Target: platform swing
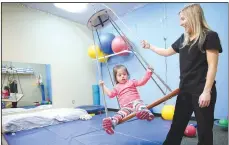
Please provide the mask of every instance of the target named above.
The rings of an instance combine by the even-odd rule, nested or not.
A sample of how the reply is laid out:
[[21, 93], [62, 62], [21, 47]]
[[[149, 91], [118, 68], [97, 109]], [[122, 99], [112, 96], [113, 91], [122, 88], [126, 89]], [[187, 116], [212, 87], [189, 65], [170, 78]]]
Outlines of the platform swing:
[[[125, 24], [117, 15], [112, 9], [105, 5], [104, 6], [108, 9], [103, 9], [97, 12], [95, 9], [95, 13], [89, 18], [87, 26], [92, 32], [94, 43], [95, 45], [95, 41], [94, 32], [96, 32], [100, 44], [101, 46], [100, 37], [98, 31], [98, 30], [103, 28], [109, 24], [111, 24], [120, 36], [125, 42], [128, 45], [130, 52], [134, 54], [134, 55], [145, 70], [150, 66], [149, 64], [136, 49], [135, 47], [123, 32], [120, 28], [115, 21], [115, 19], [118, 19], [132, 34], [132, 32]], [[176, 89], [172, 91], [170, 88], [161, 78], [155, 71], [151, 66], [153, 72], [153, 76], [151, 76], [151, 78], [160, 90], [164, 96], [148, 105], [147, 108], [150, 109], [170, 99], [178, 94], [180, 90]], [[169, 95], [165, 93], [153, 77], [154, 76], [156, 76], [161, 83], [166, 87], [166, 89], [170, 91]], [[94, 49], [96, 53], [96, 60], [98, 69], [99, 77], [102, 78], [99, 62], [98, 53], [96, 49]], [[133, 113], [120, 120], [119, 124], [124, 122], [132, 118], [137, 114]], [[106, 102], [103, 88], [102, 87], [102, 92], [105, 108], [106, 117], [108, 117], [107, 105]], [[106, 65], [109, 72], [110, 73], [107, 62], [106, 60]], [[139, 39], [139, 43], [142, 40], [137, 37], [137, 36], [133, 34], [135, 36]], [[112, 79], [110, 74], [110, 77], [112, 83], [113, 85], [113, 83]], [[104, 58], [107, 56], [103, 56]]]

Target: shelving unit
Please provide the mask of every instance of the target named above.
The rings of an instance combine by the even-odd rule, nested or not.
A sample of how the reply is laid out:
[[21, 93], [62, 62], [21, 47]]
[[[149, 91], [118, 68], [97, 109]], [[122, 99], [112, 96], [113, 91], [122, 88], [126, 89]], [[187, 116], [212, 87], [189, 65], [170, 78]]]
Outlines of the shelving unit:
[[3, 67], [2, 70], [2, 74], [6, 74], [7, 72], [11, 74], [34, 74], [34, 70], [31, 68], [13, 68], [11, 69]]

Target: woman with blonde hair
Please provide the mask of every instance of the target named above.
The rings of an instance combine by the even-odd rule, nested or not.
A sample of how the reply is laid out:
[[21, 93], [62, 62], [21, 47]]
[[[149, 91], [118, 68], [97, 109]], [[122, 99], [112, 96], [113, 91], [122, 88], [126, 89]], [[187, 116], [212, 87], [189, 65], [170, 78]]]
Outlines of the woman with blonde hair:
[[215, 78], [217, 70], [219, 53], [223, 52], [222, 51], [220, 40], [217, 33], [210, 29], [205, 19], [203, 11], [199, 4], [191, 4], [182, 9], [179, 13], [180, 19], [180, 25], [184, 27], [185, 31], [172, 45], [170, 48], [166, 49], [159, 48], [150, 44], [144, 40], [141, 43], [143, 48], [151, 50], [159, 55], [164, 56], [170, 56], [176, 53], [179, 53], [180, 65], [180, 85], [179, 83], [180, 92], [177, 97], [174, 115], [171, 127], [163, 144], [164, 145], [180, 145], [184, 134], [185, 129], [190, 119], [193, 112], [194, 111], [197, 122], [198, 138], [198, 145], [213, 145], [213, 134], [212, 130], [214, 122], [214, 111], [216, 100], [217, 93], [216, 88], [216, 83]]

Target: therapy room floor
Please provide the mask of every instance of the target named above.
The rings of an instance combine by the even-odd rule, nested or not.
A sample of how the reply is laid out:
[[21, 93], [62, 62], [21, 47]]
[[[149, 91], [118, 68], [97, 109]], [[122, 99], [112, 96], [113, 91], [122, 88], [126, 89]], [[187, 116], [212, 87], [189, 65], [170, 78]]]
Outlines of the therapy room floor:
[[[166, 136], [170, 126], [171, 122], [162, 120], [160, 117], [157, 117], [151, 122], [144, 121], [133, 119], [118, 126], [114, 135], [108, 135], [102, 130], [101, 125], [102, 120], [105, 116], [105, 114], [94, 116], [91, 120], [85, 121], [80, 120], [47, 127], [18, 132], [14, 134], [10, 134], [4, 135], [8, 145], [161, 145]], [[228, 132], [221, 129], [217, 126], [214, 126], [214, 145], [228, 145]], [[197, 137], [191, 138], [184, 137], [181, 145], [197, 145]], [[113, 112], [109, 112], [109, 116], [113, 116]]]

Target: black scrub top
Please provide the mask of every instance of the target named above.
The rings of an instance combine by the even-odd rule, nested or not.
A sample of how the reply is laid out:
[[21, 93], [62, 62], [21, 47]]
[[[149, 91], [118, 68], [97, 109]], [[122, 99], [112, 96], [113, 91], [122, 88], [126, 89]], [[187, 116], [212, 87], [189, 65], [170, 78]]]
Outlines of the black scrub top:
[[[212, 50], [214, 49], [219, 51], [219, 53], [222, 53], [222, 48], [221, 46], [219, 37], [217, 33], [213, 31], [207, 31], [206, 34], [206, 38], [204, 43], [202, 47], [202, 52], [201, 50], [198, 46], [198, 40], [194, 45], [193, 44], [191, 49], [190, 50], [191, 43], [186, 46], [182, 48], [182, 44], [184, 40], [184, 34], [183, 34], [172, 44], [172, 48], [179, 54], [180, 70], [180, 83], [179, 87], [181, 91], [195, 92], [202, 93], [203, 90], [205, 86], [207, 73], [208, 69], [208, 65], [207, 61], [206, 50]], [[214, 81], [214, 85], [213, 86], [215, 85], [216, 81]]]

